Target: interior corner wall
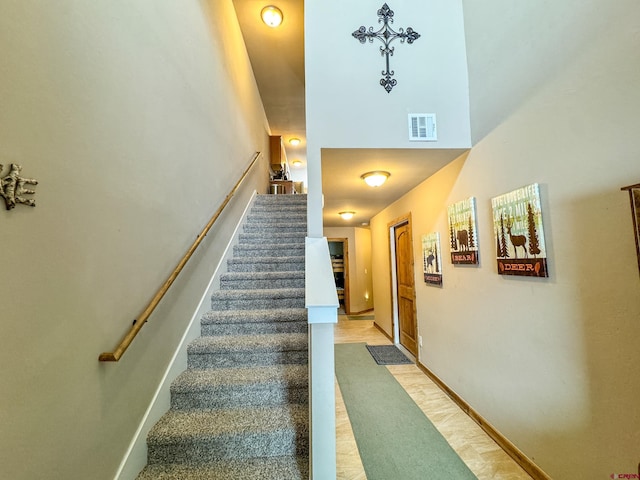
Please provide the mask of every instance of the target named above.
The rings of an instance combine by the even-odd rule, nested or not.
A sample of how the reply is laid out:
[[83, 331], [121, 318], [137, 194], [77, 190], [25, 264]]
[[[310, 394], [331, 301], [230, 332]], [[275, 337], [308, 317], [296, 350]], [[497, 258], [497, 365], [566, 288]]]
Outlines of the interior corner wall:
[[346, 238], [348, 242], [349, 296], [349, 312], [354, 313], [362, 312], [374, 308], [374, 302], [371, 269], [371, 237], [368, 229], [353, 227], [324, 227], [324, 235], [328, 238]]
[[0, 9], [0, 105], [0, 163], [6, 176], [10, 162], [22, 165], [22, 175], [37, 179], [34, 208], [18, 204], [12, 211], [0, 210], [2, 266], [0, 273], [1, 320], [0, 381], [0, 477], [18, 480], [39, 478], [112, 480], [169, 362], [241, 214], [255, 189], [265, 194], [268, 182], [268, 154], [263, 156], [119, 363], [98, 363], [98, 354], [114, 349], [137, 315], [161, 286], [248, 165], [255, 151], [268, 152], [268, 126], [231, 1], [131, 2], [120, 1], [96, 2], [19, 0], [2, 2]]
[[[640, 115], [639, 3], [631, 1], [544, 2], [544, 8], [498, 0], [481, 4], [465, 2], [472, 110], [476, 122], [486, 118], [489, 123], [471, 124], [478, 141], [471, 151], [446, 167], [373, 218], [371, 224], [376, 321], [391, 334], [388, 222], [408, 212], [412, 213], [415, 265], [421, 265], [421, 235], [435, 231], [448, 238], [446, 206], [471, 196], [477, 197], [480, 266], [453, 266], [447, 259], [448, 247], [443, 241], [443, 288], [425, 285], [420, 269], [415, 272], [418, 328], [424, 342], [418, 353], [422, 362], [553, 478], [608, 478], [615, 472], [636, 473], [640, 456], [640, 414], [638, 409], [640, 357], [637, 353], [638, 321], [640, 317], [640, 282], [628, 195], [619, 188], [640, 182]], [[490, 198], [534, 182], [540, 183], [544, 229], [550, 276], [544, 279], [497, 275]], [[533, 83], [511, 85], [529, 74], [536, 77]], [[531, 65], [522, 58], [521, 45], [531, 57]], [[495, 98], [500, 108], [487, 112]], [[519, 9], [537, 11], [532, 17]], [[554, 47], [542, 54], [536, 48]]]

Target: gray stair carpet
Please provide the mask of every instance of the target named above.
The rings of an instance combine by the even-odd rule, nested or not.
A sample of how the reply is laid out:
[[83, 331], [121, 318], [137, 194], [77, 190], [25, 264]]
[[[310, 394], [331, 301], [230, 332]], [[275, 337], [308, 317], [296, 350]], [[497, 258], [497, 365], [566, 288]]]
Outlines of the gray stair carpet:
[[307, 314], [305, 307], [304, 241], [306, 234], [306, 195], [257, 195], [225, 273], [221, 277], [219, 290], [212, 294], [210, 311], [201, 317], [201, 336], [188, 345], [188, 368], [171, 384], [171, 408], [151, 430], [147, 437], [148, 463], [137, 480], [182, 480], [229, 479], [292, 480], [307, 479], [309, 474], [308, 353]]

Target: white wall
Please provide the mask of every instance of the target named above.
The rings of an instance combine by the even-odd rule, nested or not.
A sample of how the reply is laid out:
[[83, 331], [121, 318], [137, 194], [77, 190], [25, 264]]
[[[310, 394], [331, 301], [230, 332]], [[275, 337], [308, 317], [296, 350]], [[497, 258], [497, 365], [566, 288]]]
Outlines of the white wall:
[[[411, 211], [413, 220], [415, 264], [421, 266], [420, 235], [437, 230], [447, 239], [446, 206], [470, 196], [477, 197], [481, 266], [456, 268], [444, 259], [444, 288], [427, 287], [416, 270], [418, 329], [424, 340], [419, 359], [553, 478], [606, 478], [615, 472], [637, 472], [640, 440], [640, 419], [638, 412], [640, 358], [637, 353], [638, 319], [640, 315], [640, 283], [628, 197], [620, 188], [640, 181], [640, 146], [637, 133], [640, 129], [640, 67], [639, 4], [629, 1], [611, 3], [595, 1], [544, 2], [535, 8], [504, 1], [485, 2], [482, 6], [465, 1], [471, 94], [472, 126], [477, 143], [473, 149], [380, 213], [371, 222], [376, 321], [390, 334], [391, 330], [387, 221]], [[497, 275], [490, 203], [492, 197], [533, 182], [540, 183], [550, 274], [548, 279], [506, 277]], [[443, 259], [447, 258], [448, 246], [443, 242]]]
[[37, 178], [36, 209], [20, 205], [11, 211], [0, 210], [2, 265], [0, 276], [1, 321], [0, 380], [0, 477], [15, 479], [52, 478], [112, 478], [206, 284], [252, 190], [267, 191], [266, 157], [256, 169], [153, 316], [118, 364], [99, 364], [98, 355], [115, 347], [134, 319], [169, 274], [250, 161], [254, 151], [268, 151], [268, 128], [231, 1], [131, 2], [120, 1], [100, 2], [9, 0], [0, 6], [0, 126], [0, 164], [21, 163], [24, 176]]
[[[386, 61], [380, 54], [381, 42], [377, 39], [372, 43], [362, 44], [350, 34], [361, 26], [379, 28], [377, 10], [383, 5], [364, 0], [354, 0], [347, 5], [338, 0], [306, 1], [305, 14], [310, 21], [306, 25], [306, 76], [308, 129], [324, 148], [457, 148], [470, 146], [468, 89], [461, 1], [431, 0], [425, 1], [399, 0], [390, 5], [395, 14], [392, 28], [397, 31], [401, 28], [411, 27], [421, 35], [412, 45], [395, 40], [391, 45], [396, 48], [389, 64], [398, 83], [389, 94], [378, 84]], [[434, 113], [438, 114], [439, 136], [437, 143], [408, 142], [407, 113]]]
[[[470, 146], [468, 87], [461, 1], [444, 0], [399, 0], [390, 5], [395, 14], [392, 28], [397, 31], [411, 27], [422, 36], [412, 44], [393, 42], [395, 51], [390, 61], [398, 83], [389, 94], [378, 84], [386, 62], [380, 54], [381, 41], [363, 44], [350, 35], [361, 26], [378, 28], [377, 10], [383, 5], [363, 0], [354, 0], [347, 5], [337, 0], [305, 1], [305, 54], [307, 149], [309, 194], [309, 229], [314, 235], [321, 236], [321, 148], [465, 148]], [[436, 113], [438, 121], [438, 142], [409, 142], [408, 137], [408, 113]]]

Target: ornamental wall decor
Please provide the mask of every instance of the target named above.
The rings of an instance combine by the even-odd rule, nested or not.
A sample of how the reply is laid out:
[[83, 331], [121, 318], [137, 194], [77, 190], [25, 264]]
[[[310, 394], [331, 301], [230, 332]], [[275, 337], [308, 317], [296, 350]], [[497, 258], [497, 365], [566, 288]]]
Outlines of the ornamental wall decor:
[[[18, 204], [23, 204], [28, 206], [35, 207], [35, 200], [23, 197], [24, 194], [35, 194], [35, 190], [25, 188], [25, 185], [38, 185], [37, 180], [28, 178], [20, 177], [22, 166], [15, 164], [11, 164], [7, 175], [0, 179], [0, 196], [4, 198], [7, 210], [11, 210]], [[5, 165], [0, 164], [0, 173], [1, 175]]]
[[513, 275], [539, 277], [548, 277], [547, 260], [543, 227], [540, 197], [538, 184], [532, 184], [508, 193], [492, 198], [493, 226], [495, 236], [498, 273], [502, 275]]
[[429, 285], [442, 286], [443, 282], [440, 240], [439, 232], [433, 232], [422, 236], [423, 270], [424, 279], [425, 283]]
[[458, 265], [471, 264], [475, 265], [479, 264], [479, 256], [478, 237], [476, 219], [476, 201], [475, 197], [471, 197], [448, 206], [449, 236], [451, 259], [451, 264]]
[[639, 269], [640, 267], [640, 183], [624, 187], [620, 190], [629, 192], [634, 232], [638, 262]]
[[386, 69], [382, 71], [383, 78], [380, 79], [380, 85], [389, 93], [397, 83], [396, 79], [390, 78], [394, 75], [394, 71], [390, 69], [390, 62], [389, 57], [394, 55], [394, 47], [389, 46], [394, 40], [399, 39], [401, 43], [408, 42], [406, 43], [411, 44], [421, 36], [409, 26], [406, 30], [400, 27], [398, 32], [394, 31], [389, 25], [393, 20], [394, 13], [386, 3], [377, 11], [378, 19], [378, 23], [384, 23], [380, 30], [374, 31], [374, 27], [369, 27], [368, 31], [363, 25], [351, 35], [363, 44], [368, 40], [372, 44], [375, 37], [384, 44], [380, 48], [381, 55], [385, 57], [386, 63]]

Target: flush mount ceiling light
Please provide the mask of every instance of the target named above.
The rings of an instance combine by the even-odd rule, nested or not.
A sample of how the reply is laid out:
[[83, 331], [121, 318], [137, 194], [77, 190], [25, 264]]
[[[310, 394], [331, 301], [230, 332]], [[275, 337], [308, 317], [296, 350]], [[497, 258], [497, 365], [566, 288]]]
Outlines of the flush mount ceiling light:
[[279, 26], [282, 23], [283, 17], [282, 11], [278, 8], [272, 5], [270, 5], [263, 8], [261, 12], [261, 17], [264, 23], [270, 27], [274, 28]]
[[302, 141], [298, 138], [291, 138], [289, 141], [289, 142], [292, 146], [296, 146], [300, 144], [301, 142]]
[[373, 172], [368, 172], [362, 175], [361, 177], [369, 186], [374, 187], [378, 187], [385, 183], [387, 179], [390, 175], [390, 173], [385, 171], [371, 171]]
[[302, 162], [299, 160], [294, 160], [292, 163], [292, 164], [294, 167], [298, 167], [302, 165]]
[[351, 211], [342, 211], [344, 212], [339, 212], [339, 215], [345, 220], [350, 220], [355, 214], [355, 212]]

